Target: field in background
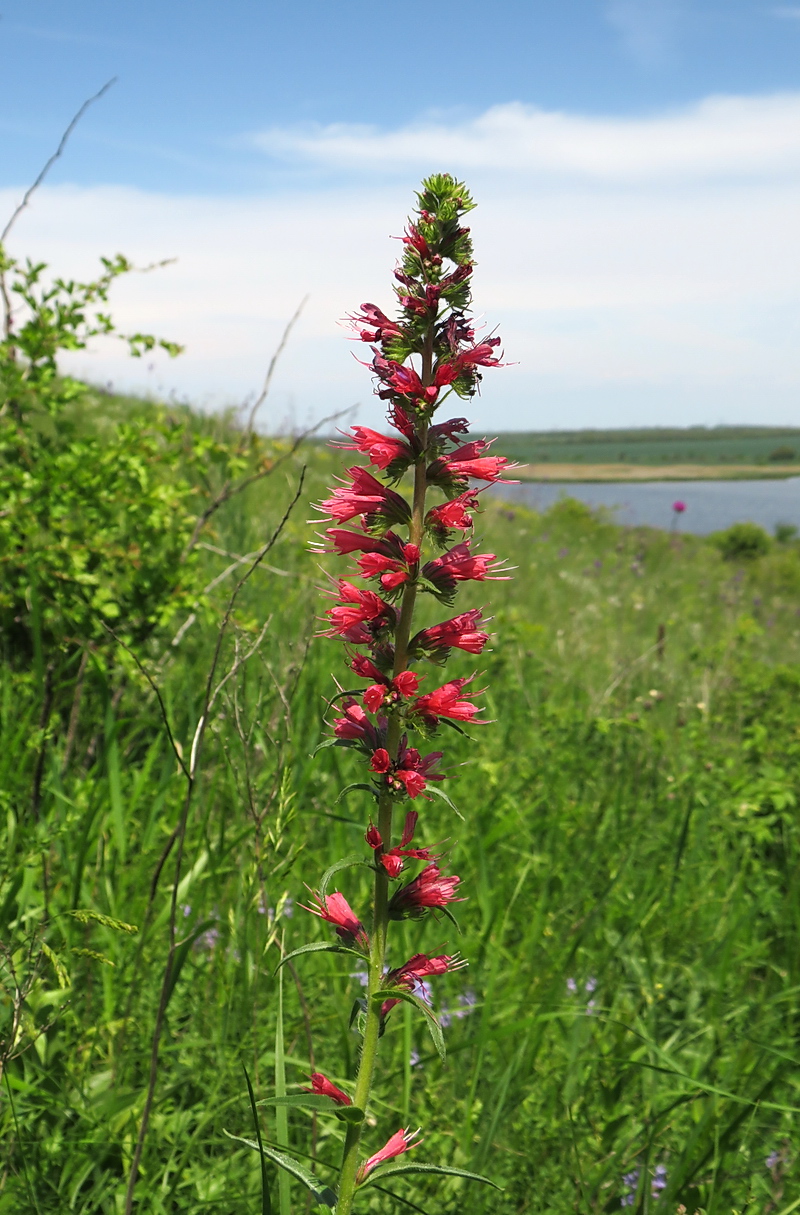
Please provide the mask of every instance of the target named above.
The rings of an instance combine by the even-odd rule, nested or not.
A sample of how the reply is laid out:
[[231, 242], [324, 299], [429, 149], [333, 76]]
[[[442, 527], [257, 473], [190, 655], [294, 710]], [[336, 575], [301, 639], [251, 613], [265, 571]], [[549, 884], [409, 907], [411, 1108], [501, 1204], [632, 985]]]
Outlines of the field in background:
[[[581, 1215], [621, 1209], [639, 1178], [637, 1212], [790, 1212], [800, 1200], [798, 1021], [800, 1017], [800, 892], [797, 805], [800, 794], [800, 547], [776, 543], [758, 560], [726, 561], [709, 539], [613, 526], [570, 500], [541, 515], [492, 501], [478, 523], [485, 547], [517, 565], [513, 581], [487, 583], [470, 600], [489, 605], [497, 638], [483, 665], [488, 726], [446, 738], [460, 820], [437, 801], [425, 805], [421, 844], [442, 840], [468, 900], [457, 907], [460, 936], [446, 921], [404, 926], [404, 950], [462, 950], [471, 967], [435, 982], [434, 1007], [445, 1014], [448, 1061], [443, 1066], [411, 1009], [393, 1011], [382, 1045], [379, 1089], [366, 1142], [379, 1146], [399, 1125], [423, 1126], [422, 1157], [490, 1173], [504, 1193], [415, 1178], [364, 1196], [359, 1210], [375, 1215], [407, 1210], [439, 1215]], [[290, 949], [328, 932], [297, 906], [331, 861], [361, 848], [370, 805], [358, 791], [337, 805], [340, 788], [363, 775], [352, 756], [329, 748], [312, 761], [334, 675], [345, 678], [339, 645], [315, 638], [325, 578], [307, 548], [312, 510], [340, 463], [340, 454], [306, 446], [218, 512], [202, 549], [208, 592], [192, 623], [184, 613], [140, 646], [139, 656], [157, 681], [182, 755], [189, 754], [218, 623], [231, 590], [236, 555], [254, 552], [276, 526], [308, 461], [303, 494], [275, 548], [244, 590], [223, 655], [223, 671], [265, 635], [221, 695], [210, 729], [190, 818], [179, 904], [185, 947], [169, 1000], [153, 1117], [137, 1199], [146, 1215], [250, 1215], [261, 1208], [258, 1157], [223, 1134], [253, 1135], [242, 1065], [261, 1099], [274, 1094], [278, 943]], [[45, 961], [30, 1001], [37, 1042], [9, 1067], [0, 1105], [0, 1213], [11, 1215], [119, 1215], [147, 1081], [151, 1035], [165, 955], [172, 863], [161, 863], [183, 803], [184, 784], [148, 684], [123, 649], [93, 650], [75, 712], [41, 727], [52, 674], [40, 645], [27, 667], [6, 650], [0, 690], [3, 835], [0, 934], [7, 940], [31, 940], [42, 922], [58, 965]], [[354, 1073], [356, 1041], [347, 1020], [362, 987], [346, 962], [327, 956], [299, 958], [284, 990], [288, 1082], [301, 1086], [314, 1065], [345, 1085]], [[312, 1150], [325, 1180], [340, 1151], [341, 1124], [292, 1110], [289, 1130], [297, 1151]], [[367, 904], [369, 875], [348, 869], [338, 885], [357, 910]], [[76, 908], [125, 921], [137, 934], [67, 914]], [[499, 450], [531, 460], [521, 436], [503, 436]], [[77, 671], [52, 654], [56, 679], [75, 682]], [[274, 1143], [276, 1122], [266, 1111], [263, 1134]], [[306, 1211], [305, 1194], [293, 1187], [294, 1211]]]
[[796, 476], [800, 471], [800, 429], [769, 427], [721, 427], [663, 428], [502, 433], [498, 438], [495, 449], [527, 466], [520, 473], [525, 478], [552, 480], [604, 480], [683, 479], [728, 476]]

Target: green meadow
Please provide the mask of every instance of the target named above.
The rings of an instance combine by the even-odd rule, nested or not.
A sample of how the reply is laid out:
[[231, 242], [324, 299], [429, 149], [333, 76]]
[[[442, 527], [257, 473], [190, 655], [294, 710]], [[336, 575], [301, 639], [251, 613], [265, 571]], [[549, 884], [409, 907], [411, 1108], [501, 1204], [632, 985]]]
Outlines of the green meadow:
[[[402, 1177], [362, 1192], [359, 1212], [440, 1215], [573, 1215], [612, 1211], [788, 1214], [800, 1209], [798, 1029], [800, 1025], [800, 777], [800, 546], [772, 541], [762, 555], [724, 554], [714, 539], [619, 528], [568, 499], [541, 515], [490, 501], [477, 523], [483, 546], [516, 566], [512, 580], [467, 585], [457, 609], [486, 604], [496, 637], [480, 661], [486, 724], [442, 738], [457, 815], [438, 799], [421, 804], [421, 842], [441, 845], [464, 884], [455, 919], [402, 923], [394, 933], [395, 956], [461, 950], [470, 967], [432, 981], [448, 1052], [442, 1062], [416, 1010], [398, 1006], [389, 1017], [365, 1142], [375, 1151], [400, 1125], [423, 1128], [418, 1157], [488, 1174], [502, 1191], [447, 1178]], [[355, 959], [320, 953], [299, 957], [275, 974], [282, 953], [332, 933], [299, 906], [331, 862], [361, 849], [371, 806], [362, 791], [337, 800], [344, 785], [364, 778], [354, 755], [331, 747], [311, 755], [326, 733], [327, 703], [347, 677], [340, 644], [317, 636], [326, 583], [345, 563], [310, 555], [313, 510], [342, 460], [319, 445], [253, 439], [245, 461], [231, 423], [139, 405], [132, 452], [151, 431], [156, 454], [179, 424], [186, 429], [173, 463], [136, 463], [116, 507], [120, 528], [142, 494], [149, 505], [122, 546], [97, 555], [99, 528], [75, 477], [94, 475], [86, 500], [103, 499], [102, 454], [131, 410], [98, 395], [73, 416], [76, 459], [49, 484], [50, 497], [65, 500], [76, 569], [60, 560], [54, 517], [30, 534], [30, 555], [4, 548], [3, 569], [27, 570], [26, 593], [3, 600], [0, 896], [2, 1084], [0, 1091], [0, 1212], [17, 1215], [120, 1215], [151, 1077], [154, 1091], [133, 1208], [144, 1215], [254, 1215], [265, 1210], [259, 1153], [225, 1134], [255, 1138], [245, 1068], [258, 1101], [299, 1089], [315, 1067], [346, 1087], [357, 1065], [351, 1011], [361, 992]], [[327, 1115], [260, 1107], [263, 1142], [288, 1145], [326, 1182], [335, 1180], [344, 1126]], [[243, 480], [255, 466], [260, 475], [209, 515], [185, 564], [181, 551], [228, 475]], [[316, 1210], [298, 1182], [281, 1195], [272, 1165], [266, 1167], [273, 1211]], [[350, 868], [334, 880], [356, 910], [368, 907], [370, 872]], [[274, 542], [229, 607], [233, 589], [272, 536]], [[171, 980], [164, 986], [173, 899], [175, 926]], [[475, 665], [464, 655], [447, 670], [450, 679]], [[162, 1032], [155, 1058], [152, 1038], [160, 1007]], [[147, 594], [158, 597], [158, 613], [140, 607]], [[196, 762], [190, 798], [183, 770]]]
[[785, 427], [727, 426], [709, 427], [698, 426], [683, 428], [658, 427], [638, 429], [560, 431], [505, 433], [499, 436], [497, 450], [523, 463], [608, 464], [622, 463], [642, 465], [753, 465], [778, 466], [782, 463], [792, 464], [800, 460], [800, 429]]

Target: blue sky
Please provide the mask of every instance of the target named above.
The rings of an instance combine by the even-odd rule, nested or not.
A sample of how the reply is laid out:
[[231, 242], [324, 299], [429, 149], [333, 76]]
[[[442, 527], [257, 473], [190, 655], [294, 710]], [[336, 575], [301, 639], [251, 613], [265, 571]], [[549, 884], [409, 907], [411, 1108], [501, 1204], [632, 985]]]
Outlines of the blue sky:
[[390, 233], [398, 231], [419, 174], [447, 165], [468, 178], [482, 204], [475, 221], [480, 263], [475, 299], [490, 324], [500, 321], [514, 366], [488, 384], [477, 412], [503, 427], [796, 420], [800, 370], [800, 238], [795, 232], [800, 189], [800, 6], [751, 0], [603, 0], [389, 5], [301, 0], [292, 3], [125, 0], [5, 0], [0, 21], [5, 76], [0, 118], [0, 200], [6, 213], [38, 170], [76, 107], [112, 75], [119, 83], [85, 118], [34, 206], [15, 229], [11, 251], [49, 257], [57, 269], [91, 273], [93, 256], [120, 248], [148, 261], [176, 254], [177, 266], [122, 288], [117, 313], [130, 325], [156, 327], [188, 342], [187, 355], [177, 363], [127, 367], [107, 348], [79, 367], [84, 373], [152, 391], [175, 391], [211, 406], [252, 392], [282, 323], [305, 293], [312, 296], [276, 383], [274, 410], [311, 418], [332, 404], [362, 401], [362, 420], [378, 420], [367, 386], [335, 321], [364, 298], [389, 303]]

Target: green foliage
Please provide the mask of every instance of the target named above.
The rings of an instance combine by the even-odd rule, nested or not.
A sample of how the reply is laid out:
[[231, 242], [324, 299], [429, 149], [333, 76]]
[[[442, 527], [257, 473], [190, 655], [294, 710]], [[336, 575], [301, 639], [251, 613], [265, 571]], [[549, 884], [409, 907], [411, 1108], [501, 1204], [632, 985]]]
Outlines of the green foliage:
[[730, 561], [751, 561], [763, 556], [769, 551], [770, 543], [768, 534], [758, 525], [748, 522], [734, 523], [727, 529], [714, 535], [714, 540], [724, 559]]
[[[445, 839], [468, 900], [457, 907], [458, 925], [428, 920], [422, 949], [463, 953], [473, 967], [438, 979], [434, 1009], [448, 1052], [442, 1063], [420, 1010], [401, 1004], [390, 1013], [382, 1047], [390, 1060], [364, 1130], [376, 1148], [401, 1125], [423, 1126], [424, 1155], [454, 1174], [378, 1170], [359, 1196], [359, 1215], [391, 1215], [414, 1207], [438, 1215], [585, 1215], [621, 1209], [625, 1173], [641, 1170], [640, 1211], [782, 1211], [800, 1199], [796, 1122], [800, 1091], [796, 1041], [800, 1002], [798, 905], [800, 705], [799, 551], [787, 543], [736, 569], [707, 538], [622, 528], [567, 502], [542, 516], [489, 501], [479, 524], [487, 548], [509, 555], [516, 577], [486, 591], [499, 633], [486, 670], [488, 729], [453, 734], [452, 794], [465, 821], [437, 798], [426, 809], [431, 845]], [[249, 1215], [279, 1204], [277, 1107], [286, 1115], [290, 1155], [303, 1163], [289, 1178], [293, 1210], [304, 1211], [308, 1192], [328, 1206], [347, 1123], [305, 1104], [260, 1105], [261, 1154], [242, 1063], [259, 1102], [274, 1101], [277, 1040], [291, 1095], [317, 1066], [346, 1087], [356, 1065], [361, 957], [338, 947], [332, 930], [296, 907], [339, 856], [361, 855], [370, 799], [357, 793], [335, 808], [335, 794], [358, 770], [347, 750], [327, 747], [312, 764], [338, 651], [317, 640], [320, 571], [305, 549], [309, 508], [329, 481], [333, 459], [319, 449], [311, 457], [303, 502], [241, 596], [219, 669], [226, 674], [269, 622], [264, 643], [224, 686], [212, 717], [186, 841], [178, 920], [181, 961], [167, 1009], [154, 1111], [135, 1202], [150, 1215]], [[109, 638], [88, 659], [83, 693], [76, 697], [79, 654], [62, 655], [52, 628], [41, 636], [41, 663], [0, 667], [0, 936], [14, 970], [3, 970], [2, 1018], [20, 1008], [22, 1033], [0, 1089], [0, 1215], [119, 1215], [148, 1077], [152, 1029], [166, 954], [173, 857], [162, 859], [182, 809], [185, 784], [149, 685]], [[221, 579], [176, 647], [153, 631], [137, 652], [158, 683], [176, 740], [188, 757], [230, 579]], [[197, 576], [206, 587], [271, 533], [298, 481], [298, 456], [288, 457], [276, 476], [255, 481], [217, 511], [214, 547], [197, 549]], [[178, 467], [200, 502], [213, 500], [232, 469], [265, 457], [240, 450], [241, 435], [183, 416], [187, 435], [225, 450], [216, 462]], [[328, 877], [358, 911], [367, 905], [370, 869], [355, 864]], [[113, 441], [116, 426], [93, 414], [72, 417], [82, 440]], [[51, 693], [61, 708], [43, 725], [49, 662], [64, 663]], [[646, 1182], [665, 1164], [668, 1187], [656, 1203]], [[277, 1037], [277, 969], [285, 978], [282, 1035]], [[422, 626], [441, 618], [441, 608], [426, 596]], [[503, 1192], [462, 1179], [458, 1171], [489, 1177]]]
[[703, 465], [729, 465], [735, 474], [736, 464], [762, 464], [768, 472], [770, 462], [775, 464], [774, 452], [779, 449], [792, 454], [781, 456], [779, 463], [793, 459], [800, 443], [800, 430], [793, 428], [746, 426], [694, 427], [681, 428], [653, 427], [639, 429], [511, 432], [499, 435], [495, 450], [524, 463], [546, 462], [588, 464], [624, 463], [650, 465], [696, 464]]
[[[120, 425], [111, 438], [79, 434], [74, 418], [89, 393], [85, 385], [58, 373], [57, 357], [61, 352], [83, 349], [92, 338], [114, 333], [114, 324], [105, 308], [112, 281], [134, 269], [125, 258], [103, 259], [104, 274], [91, 283], [44, 279], [44, 263], [19, 265], [0, 250], [0, 273], [16, 309], [7, 313], [7, 330], [0, 344], [0, 467], [5, 491], [0, 523], [0, 636], [11, 651], [30, 658], [36, 647], [104, 641], [103, 622], [109, 622], [127, 638], [139, 642], [199, 589], [182, 556], [196, 519], [191, 503], [198, 491], [186, 478], [188, 428], [152, 418]], [[125, 339], [135, 356], [158, 345], [176, 355], [178, 346], [138, 333]], [[193, 449], [188, 463], [201, 454]]]

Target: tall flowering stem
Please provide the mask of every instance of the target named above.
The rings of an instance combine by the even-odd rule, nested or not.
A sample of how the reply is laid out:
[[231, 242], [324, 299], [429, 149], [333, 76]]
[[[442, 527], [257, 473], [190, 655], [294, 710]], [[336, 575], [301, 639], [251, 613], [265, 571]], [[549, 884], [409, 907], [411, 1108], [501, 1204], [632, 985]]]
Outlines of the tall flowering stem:
[[[508, 465], [506, 458], [488, 455], [489, 441], [468, 439], [468, 421], [460, 416], [436, 423], [433, 417], [448, 398], [469, 399], [476, 393], [484, 368], [499, 366], [499, 337], [477, 338], [469, 315], [473, 261], [470, 233], [461, 220], [474, 205], [464, 185], [445, 173], [425, 179], [403, 238], [404, 252], [395, 274], [399, 313], [397, 321], [369, 302], [350, 318], [360, 340], [370, 347], [378, 397], [387, 403], [390, 436], [356, 425], [338, 446], [365, 455], [374, 472], [361, 465], [351, 467], [319, 508], [330, 526], [320, 535], [322, 550], [352, 556], [362, 586], [342, 577], [338, 582], [324, 635], [344, 640], [350, 670], [368, 682], [362, 695], [337, 698], [332, 743], [360, 751], [367, 765], [375, 806], [364, 836], [375, 876], [370, 932], [340, 893], [317, 892], [311, 911], [334, 926], [342, 944], [368, 955], [368, 988], [360, 1024], [362, 1047], [352, 1100], [331, 1086], [350, 1106], [337, 1196], [336, 1215], [349, 1215], [358, 1189], [381, 1164], [415, 1146], [413, 1133], [399, 1129], [381, 1150], [364, 1160], [360, 1142], [372, 1090], [378, 1047], [390, 1009], [402, 999], [417, 1001], [422, 979], [464, 965], [460, 957], [416, 955], [391, 970], [387, 940], [391, 921], [438, 913], [458, 898], [459, 877], [444, 874], [429, 846], [414, 846], [419, 807], [446, 776], [437, 769], [443, 752], [423, 753], [409, 742], [410, 732], [430, 738], [443, 720], [470, 724], [479, 716], [469, 676], [423, 690], [420, 664], [444, 665], [453, 648], [479, 655], [488, 640], [481, 609], [473, 608], [414, 633], [414, 609], [422, 593], [450, 606], [460, 583], [503, 577], [494, 555], [473, 552], [471, 530], [480, 495], [473, 482], [496, 483]], [[397, 487], [414, 477], [410, 501]], [[315, 1072], [315, 1093], [331, 1082]], [[394, 811], [404, 811], [399, 839]], [[408, 867], [422, 863], [422, 869], [409, 881]]]

